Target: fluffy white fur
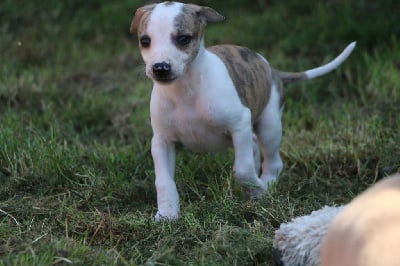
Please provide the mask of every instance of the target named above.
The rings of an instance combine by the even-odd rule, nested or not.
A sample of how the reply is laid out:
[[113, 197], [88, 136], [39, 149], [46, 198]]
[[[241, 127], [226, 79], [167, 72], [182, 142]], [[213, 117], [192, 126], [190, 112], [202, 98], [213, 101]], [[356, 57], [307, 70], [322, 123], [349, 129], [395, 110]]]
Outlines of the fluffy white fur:
[[286, 266], [291, 266], [295, 265], [304, 266], [320, 266], [320, 255], [321, 243], [328, 230], [329, 226], [332, 221], [345, 207], [330, 207], [326, 206], [323, 208], [313, 212], [309, 215], [296, 218], [287, 223], [281, 224], [280, 228], [276, 231], [273, 245], [279, 256], [280, 261]]
[[287, 266], [297, 265], [302, 266], [315, 266], [319, 265], [326, 266], [400, 266], [400, 173], [386, 178], [374, 185], [358, 196], [350, 204], [340, 207], [325, 207], [306, 216], [296, 218], [289, 222], [282, 224], [276, 232], [273, 245], [279, 255], [280, 262]]

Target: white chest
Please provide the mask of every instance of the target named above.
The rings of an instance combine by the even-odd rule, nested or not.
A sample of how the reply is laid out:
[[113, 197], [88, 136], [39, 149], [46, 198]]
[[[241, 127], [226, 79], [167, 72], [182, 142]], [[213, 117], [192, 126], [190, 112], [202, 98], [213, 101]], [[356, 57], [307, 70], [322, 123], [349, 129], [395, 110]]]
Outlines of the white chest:
[[206, 51], [204, 54], [191, 64], [191, 68], [176, 82], [168, 86], [162, 86], [155, 83], [153, 88], [150, 105], [153, 133], [161, 135], [164, 140], [180, 142], [195, 151], [219, 151], [231, 146], [232, 142], [230, 133], [233, 126], [241, 115], [246, 107], [242, 104], [232, 81], [226, 68], [221, 60], [215, 55]]
[[212, 115], [212, 111], [205, 105], [198, 101], [185, 101], [177, 103], [164, 98], [162, 103], [152, 98], [151, 110], [152, 126], [155, 134], [161, 134], [170, 141], [179, 142], [194, 151], [202, 152], [207, 151], [216, 152], [231, 146], [231, 139], [230, 134], [226, 128]]

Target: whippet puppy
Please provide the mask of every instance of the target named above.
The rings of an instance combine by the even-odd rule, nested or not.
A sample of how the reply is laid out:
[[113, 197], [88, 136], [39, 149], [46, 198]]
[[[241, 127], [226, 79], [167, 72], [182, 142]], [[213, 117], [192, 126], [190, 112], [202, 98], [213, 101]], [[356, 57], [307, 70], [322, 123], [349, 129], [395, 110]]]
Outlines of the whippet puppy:
[[[155, 219], [176, 219], [179, 214], [179, 196], [174, 179], [175, 163], [175, 143], [179, 142], [195, 151], [218, 151], [233, 146], [235, 157], [233, 172], [235, 179], [249, 198], [259, 198], [267, 191], [268, 183], [276, 180], [283, 167], [279, 152], [282, 133], [281, 121], [283, 85], [292, 82], [312, 79], [325, 74], [337, 68], [350, 54], [356, 45], [352, 42], [339, 56], [326, 65], [303, 72], [284, 72], [271, 68], [267, 60], [257, 53], [247, 48], [231, 45], [220, 45], [204, 48], [204, 31], [207, 23], [224, 21], [224, 17], [212, 8], [169, 1], [163, 3], [148, 5], [137, 9], [129, 31], [137, 33], [142, 57], [146, 65], [146, 74], [154, 83], [150, 101], [151, 121], [153, 134], [151, 150], [155, 168], [158, 209]], [[261, 166], [259, 146], [261, 149], [263, 161]]]

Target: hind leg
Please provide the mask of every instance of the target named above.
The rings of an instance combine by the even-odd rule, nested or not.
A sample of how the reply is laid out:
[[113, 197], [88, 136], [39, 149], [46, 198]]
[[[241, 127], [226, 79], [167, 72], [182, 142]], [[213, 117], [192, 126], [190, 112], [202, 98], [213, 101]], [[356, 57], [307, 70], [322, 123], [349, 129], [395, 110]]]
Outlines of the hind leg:
[[255, 156], [257, 158], [257, 153], [254, 149], [254, 135], [252, 131], [251, 116], [250, 110], [244, 107], [241, 117], [235, 121], [234, 127], [231, 129], [232, 139], [234, 149], [235, 157], [233, 172], [236, 182], [242, 187], [245, 197], [254, 198], [260, 198], [265, 193], [266, 189], [256, 170]]
[[256, 132], [263, 156], [262, 171], [261, 179], [267, 188], [269, 182], [275, 181], [278, 177], [283, 168], [283, 164], [279, 153], [282, 135], [281, 109], [280, 106], [279, 94], [275, 86], [273, 86], [271, 92], [271, 97], [268, 104], [262, 113], [256, 127]]
[[255, 164], [255, 168], [258, 175], [260, 174], [261, 164], [260, 152], [258, 140], [257, 136], [254, 133], [253, 136], [253, 156]]

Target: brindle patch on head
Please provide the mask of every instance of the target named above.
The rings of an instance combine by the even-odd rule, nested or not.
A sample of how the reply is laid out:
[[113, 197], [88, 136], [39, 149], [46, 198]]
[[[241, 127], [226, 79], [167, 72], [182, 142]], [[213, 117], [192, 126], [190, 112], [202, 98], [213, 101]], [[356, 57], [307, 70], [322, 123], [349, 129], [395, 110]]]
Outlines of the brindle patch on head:
[[[204, 34], [204, 30], [206, 25], [206, 19], [202, 16], [200, 11], [202, 7], [195, 5], [190, 4], [186, 4], [182, 6], [181, 13], [175, 18], [174, 23], [174, 31], [171, 35], [171, 41], [179, 50], [188, 55], [186, 62], [186, 64], [190, 63], [195, 59], [198, 54]], [[180, 45], [176, 39], [183, 35], [190, 37], [190, 42], [185, 45]]]
[[267, 63], [256, 53], [248, 48], [230, 45], [219, 45], [207, 48], [214, 53], [222, 60], [226, 66], [240, 98], [242, 103], [250, 109], [252, 114], [252, 121], [255, 122], [264, 109], [270, 97], [271, 83], [273, 81], [272, 72]]
[[[193, 51], [197, 51], [204, 34], [204, 29], [208, 22], [219, 22], [224, 20], [225, 18], [216, 11], [211, 8], [207, 7], [200, 6], [192, 4], [185, 4], [182, 8], [181, 14], [175, 18], [174, 26], [176, 30], [171, 37], [173, 42], [178, 48], [184, 52], [189, 54]], [[188, 35], [192, 37], [192, 41], [189, 45], [185, 46], [181, 46], [176, 43], [176, 37], [180, 35]]]
[[[180, 14], [175, 18], [174, 25], [175, 31], [171, 35], [172, 42], [176, 45], [176, 47], [184, 52], [189, 54], [195, 50], [198, 50], [199, 45], [203, 35], [205, 24], [204, 20], [196, 14], [200, 7], [195, 5], [184, 5]], [[177, 43], [176, 38], [180, 35], [187, 35], [191, 37], [192, 41], [188, 45], [182, 46]]]

